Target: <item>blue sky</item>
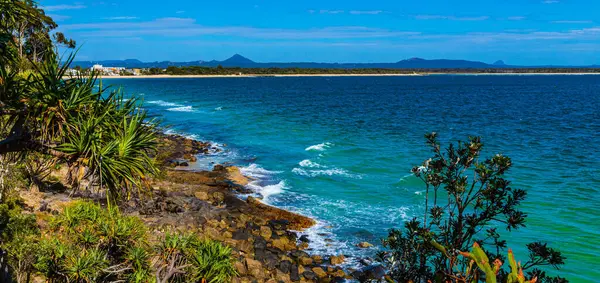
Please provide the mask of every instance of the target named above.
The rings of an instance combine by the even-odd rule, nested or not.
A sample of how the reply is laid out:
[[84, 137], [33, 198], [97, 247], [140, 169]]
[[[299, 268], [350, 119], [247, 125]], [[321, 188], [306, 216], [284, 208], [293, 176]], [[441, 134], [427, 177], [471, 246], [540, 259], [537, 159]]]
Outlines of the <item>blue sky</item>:
[[69, 1], [41, 0], [40, 4], [59, 23], [59, 29], [83, 46], [78, 56], [81, 60], [126, 59], [184, 61], [226, 59], [237, 52], [258, 62], [313, 61], [318, 62], [393, 62], [412, 57], [478, 60], [490, 63], [502, 59], [508, 64], [534, 65], [545, 64], [587, 65], [600, 63], [600, 0], [433, 0], [411, 1], [398, 0], [292, 1], [282, 0], [172, 1], [138, 0], [118, 1], [114, 0], [73, 2]]

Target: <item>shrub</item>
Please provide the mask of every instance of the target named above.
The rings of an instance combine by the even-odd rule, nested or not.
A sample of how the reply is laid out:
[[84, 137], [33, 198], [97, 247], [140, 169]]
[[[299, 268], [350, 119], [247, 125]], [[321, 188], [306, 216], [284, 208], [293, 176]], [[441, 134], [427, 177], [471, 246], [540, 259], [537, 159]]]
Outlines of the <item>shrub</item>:
[[[383, 243], [390, 251], [379, 253], [379, 258], [388, 265], [391, 277], [401, 282], [426, 282], [430, 280], [437, 282], [476, 282], [487, 277], [478, 269], [469, 269], [472, 264], [470, 258], [459, 256], [462, 251], [466, 251], [477, 242], [489, 257], [505, 262], [504, 251], [506, 247], [506, 241], [502, 240], [497, 228], [504, 227], [509, 231], [525, 226], [526, 214], [519, 210], [519, 204], [526, 198], [526, 191], [511, 187], [511, 182], [505, 179], [504, 175], [512, 166], [512, 159], [499, 154], [484, 160], [480, 160], [480, 155], [483, 145], [479, 137], [472, 137], [466, 142], [459, 141], [456, 145], [450, 144], [446, 150], [441, 149], [436, 133], [426, 135], [427, 143], [433, 153], [433, 157], [425, 161], [422, 165], [412, 169], [413, 174], [425, 183], [425, 210], [421, 222], [415, 218], [405, 224], [404, 231], [392, 229]], [[561, 253], [541, 243], [532, 243], [527, 246], [531, 257], [521, 268], [536, 277], [541, 281], [566, 282], [563, 278], [551, 278], [533, 267], [549, 265], [558, 269], [565, 261]], [[502, 281], [507, 280], [509, 272], [498, 270], [498, 279]]]
[[220, 283], [229, 282], [231, 278], [237, 274], [232, 261], [232, 249], [223, 245], [218, 242], [206, 239], [200, 239], [194, 234], [181, 235], [168, 233], [156, 247], [157, 257], [155, 264], [157, 271], [157, 282], [200, 282], [205, 280], [211, 283]]

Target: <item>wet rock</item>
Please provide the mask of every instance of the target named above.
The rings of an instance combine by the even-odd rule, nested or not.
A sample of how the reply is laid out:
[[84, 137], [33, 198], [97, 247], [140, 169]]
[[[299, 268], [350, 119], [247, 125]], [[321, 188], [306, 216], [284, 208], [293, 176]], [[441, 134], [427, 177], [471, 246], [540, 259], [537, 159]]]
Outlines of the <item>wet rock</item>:
[[367, 266], [371, 265], [372, 263], [373, 262], [369, 259], [367, 258], [363, 258], [365, 259], [362, 259], [359, 261], [362, 265]]
[[300, 275], [298, 266], [294, 265], [292, 265], [290, 269], [290, 279], [295, 282], [300, 280]]
[[277, 266], [278, 270], [279, 270], [285, 273], [290, 273], [290, 272], [292, 268], [292, 262], [287, 260], [281, 260], [283, 261], [279, 262], [278, 267]]
[[362, 242], [357, 245], [360, 248], [369, 248], [373, 247], [373, 244], [371, 244], [367, 242]]
[[385, 276], [386, 275], [386, 271], [384, 267], [380, 265], [373, 265], [366, 267], [359, 271], [354, 271], [356, 272], [352, 273], [352, 277], [362, 282], [364, 281], [371, 280], [378, 280]]
[[189, 163], [185, 161], [184, 162], [180, 162], [179, 161], [178, 166], [184, 167], [188, 167], [189, 165]]
[[316, 267], [312, 268], [312, 270], [316, 275], [319, 279], [323, 279], [323, 278], [327, 277], [327, 273], [320, 267]]
[[299, 239], [299, 241], [307, 243], [311, 242], [310, 241], [307, 235], [302, 235]]
[[303, 250], [305, 250], [309, 248], [309, 244], [305, 242], [303, 242], [298, 245], [298, 249]]
[[297, 259], [303, 257], [310, 257], [309, 254], [303, 251], [298, 250], [294, 250], [290, 252], [290, 256], [295, 259]]
[[346, 274], [342, 269], [338, 269], [332, 273], [332, 276], [336, 277], [340, 277], [343, 278], [347, 275]]
[[279, 219], [275, 220], [271, 220], [268, 222], [270, 226], [274, 228], [276, 230], [285, 230], [289, 224], [289, 221], [285, 219]]
[[345, 259], [344, 255], [340, 255], [338, 256], [331, 256], [330, 259], [330, 263], [333, 265], [339, 265], [344, 263]]
[[321, 264], [323, 263], [323, 259], [322, 256], [318, 255], [313, 255], [312, 257], [313, 261], [317, 264]]
[[317, 278], [317, 275], [312, 271], [307, 271], [309, 270], [305, 271], [302, 274], [305, 278], [309, 280], [313, 280]]

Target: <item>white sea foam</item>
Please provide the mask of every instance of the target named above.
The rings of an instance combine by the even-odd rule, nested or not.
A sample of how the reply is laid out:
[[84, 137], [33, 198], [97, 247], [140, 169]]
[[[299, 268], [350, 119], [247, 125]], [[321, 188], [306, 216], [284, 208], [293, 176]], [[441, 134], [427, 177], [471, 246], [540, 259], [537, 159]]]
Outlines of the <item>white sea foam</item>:
[[223, 109], [223, 107], [217, 107], [213, 110], [218, 111], [224, 110]]
[[283, 193], [285, 186], [285, 181], [280, 181], [279, 183], [270, 185], [260, 185], [260, 181], [256, 181], [250, 182], [246, 187], [259, 194], [263, 197], [263, 201], [267, 203], [269, 202], [269, 198], [275, 195], [277, 195]]
[[190, 134], [177, 131], [176, 131], [172, 129], [169, 129], [165, 131], [164, 134], [169, 135], [177, 135], [182, 136], [189, 139], [195, 140], [199, 140], [199, 136], [195, 134]]
[[340, 176], [357, 179], [362, 179], [362, 175], [352, 174], [347, 171], [343, 169], [337, 168], [327, 169], [311, 170], [307, 170], [300, 168], [294, 168], [293, 167], [292, 172], [298, 175], [309, 177], [326, 176], [324, 175], [331, 176], [336, 176], [334, 175]]
[[332, 146], [334, 144], [327, 142], [319, 144], [310, 146], [305, 149], [307, 151], [323, 151]]
[[192, 112], [194, 111], [192, 107], [193, 106], [183, 106], [179, 107], [175, 107], [166, 109], [169, 111], [182, 112]]
[[321, 165], [308, 159], [307, 159], [302, 161], [298, 164], [302, 167], [317, 168], [325, 167]]
[[278, 171], [270, 171], [263, 168], [260, 165], [253, 163], [246, 167], [240, 167], [240, 170], [243, 175], [254, 178], [266, 178], [270, 176], [270, 175], [274, 175], [282, 172]]
[[146, 103], [150, 104], [154, 104], [165, 107], [179, 107], [183, 106], [183, 105], [175, 103], [165, 101], [161, 100], [156, 100], [158, 101], [149, 101]]

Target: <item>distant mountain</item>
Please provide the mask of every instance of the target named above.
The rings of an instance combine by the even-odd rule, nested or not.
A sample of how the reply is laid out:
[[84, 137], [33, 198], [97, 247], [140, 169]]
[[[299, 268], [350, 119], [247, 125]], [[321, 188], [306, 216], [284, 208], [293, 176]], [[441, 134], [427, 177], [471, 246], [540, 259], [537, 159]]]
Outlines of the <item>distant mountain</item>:
[[[77, 61], [72, 63], [72, 66], [79, 66], [83, 68], [88, 68], [96, 64], [111, 67], [140, 68], [166, 68], [170, 66], [184, 67], [189, 66], [218, 67], [216, 66], [231, 67], [256, 68], [315, 68], [334, 69], [377, 68], [400, 69], [474, 69], [497, 68], [521, 68], [526, 66], [518, 66], [506, 65], [501, 59], [492, 64], [476, 61], [460, 60], [438, 59], [431, 60], [420, 58], [412, 58], [403, 60], [393, 63], [329, 63], [307, 62], [267, 63], [256, 62], [241, 55], [236, 54], [226, 60], [220, 61], [214, 60], [210, 61], [196, 60], [198, 61], [180, 62], [165, 61], [157, 62], [142, 62], [136, 59], [118, 60], [90, 61]], [[574, 68], [567, 66], [527, 66], [532, 68], [537, 67], [546, 68], [553, 67]], [[598, 68], [598, 65], [590, 66], [578, 66], [585, 68]]]
[[495, 66], [506, 66], [505, 62], [503, 60], [499, 60], [495, 62], [492, 64]]

